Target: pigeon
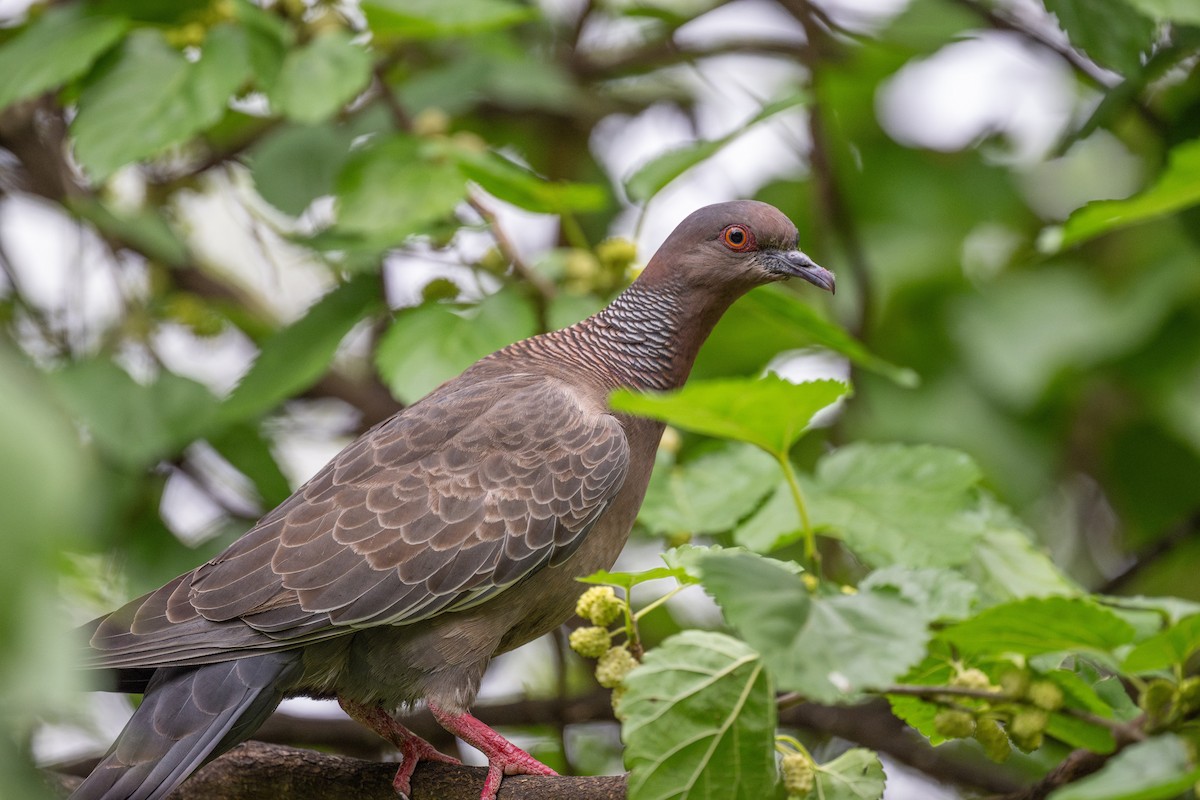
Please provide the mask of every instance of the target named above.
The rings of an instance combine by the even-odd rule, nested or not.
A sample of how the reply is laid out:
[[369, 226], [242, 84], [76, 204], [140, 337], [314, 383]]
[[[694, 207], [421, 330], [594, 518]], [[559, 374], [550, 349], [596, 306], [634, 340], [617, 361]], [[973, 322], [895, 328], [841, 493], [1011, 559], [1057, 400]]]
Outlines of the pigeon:
[[756, 201], [733, 201], [700, 208], [678, 225], [633, 283], [600, 312], [570, 327], [525, 339], [489, 355], [352, 442], [305, 484], [212, 560], [87, 625], [86, 669], [102, 671], [112, 690], [145, 695], [115, 743], [71, 797], [75, 800], [156, 800], [167, 795], [199, 767], [248, 738], [285, 697], [335, 698], [349, 715], [397, 746], [402, 758], [393, 786], [407, 798], [415, 765], [423, 759], [455, 762], [399, 723], [394, 714], [423, 701], [441, 726], [483, 753], [489, 762], [480, 800], [494, 800], [504, 775], [555, 773], [468, 713], [490, 659], [548, 633], [569, 618], [581, 590], [577, 578], [612, 566], [629, 536], [647, 487], [664, 424], [611, 411], [607, 400], [613, 390], [664, 391], [683, 386], [701, 345], [732, 301], [757, 286], [796, 276], [832, 293], [835, 277], [797, 248], [797, 228], [775, 207]]

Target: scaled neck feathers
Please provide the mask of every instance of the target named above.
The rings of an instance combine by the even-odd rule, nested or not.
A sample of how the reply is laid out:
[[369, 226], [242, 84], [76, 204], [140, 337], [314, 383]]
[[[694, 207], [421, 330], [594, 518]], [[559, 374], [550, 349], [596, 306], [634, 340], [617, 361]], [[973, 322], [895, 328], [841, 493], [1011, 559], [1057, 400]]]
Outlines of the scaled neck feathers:
[[652, 283], [636, 281], [600, 312], [570, 327], [516, 343], [505, 350], [522, 357], [549, 360], [564, 370], [581, 371], [607, 389], [668, 390], [682, 386], [689, 374], [699, 349], [733, 298], [709, 296], [699, 303], [692, 292], [678, 282], [660, 280]]

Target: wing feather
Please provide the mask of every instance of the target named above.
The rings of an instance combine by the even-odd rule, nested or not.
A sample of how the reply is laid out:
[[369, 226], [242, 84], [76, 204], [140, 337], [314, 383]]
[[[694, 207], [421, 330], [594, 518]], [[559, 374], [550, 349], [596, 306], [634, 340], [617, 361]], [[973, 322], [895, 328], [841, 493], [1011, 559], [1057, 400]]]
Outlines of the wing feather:
[[406, 624], [440, 612], [478, 605], [548, 564], [559, 564], [574, 552], [621, 487], [628, 471], [629, 445], [617, 419], [586, 404], [566, 385], [545, 377], [516, 373], [482, 380], [452, 382], [352, 443], [314, 478], [214, 560], [121, 609], [96, 625], [90, 666], [148, 666], [219, 661], [347, 633], [354, 628], [382, 624]]

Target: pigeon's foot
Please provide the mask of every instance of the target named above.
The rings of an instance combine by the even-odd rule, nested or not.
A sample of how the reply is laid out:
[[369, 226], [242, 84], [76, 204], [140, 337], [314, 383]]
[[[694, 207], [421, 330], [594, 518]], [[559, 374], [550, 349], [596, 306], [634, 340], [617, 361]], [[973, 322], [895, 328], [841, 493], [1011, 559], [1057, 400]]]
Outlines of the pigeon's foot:
[[443, 754], [418, 735], [401, 724], [379, 707], [368, 706], [340, 698], [339, 703], [350, 717], [373, 730], [396, 747], [401, 752], [401, 764], [393, 780], [393, 785], [398, 794], [406, 800], [411, 796], [411, 778], [419, 761], [439, 761], [452, 764], [462, 764], [458, 759]]
[[518, 774], [555, 776], [556, 772], [541, 763], [528, 753], [514, 745], [482, 722], [467, 713], [456, 714], [448, 713], [433, 703], [429, 703], [430, 710], [440, 725], [448, 731], [479, 750], [488, 758], [488, 770], [481, 795], [481, 800], [495, 800], [503, 777]]

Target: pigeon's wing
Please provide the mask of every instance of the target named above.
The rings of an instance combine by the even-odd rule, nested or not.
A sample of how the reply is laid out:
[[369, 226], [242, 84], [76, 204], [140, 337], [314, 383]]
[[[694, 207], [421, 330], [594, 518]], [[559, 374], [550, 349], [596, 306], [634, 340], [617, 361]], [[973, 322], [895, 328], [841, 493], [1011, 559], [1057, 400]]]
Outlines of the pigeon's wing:
[[545, 376], [517, 375], [454, 382], [353, 442], [306, 485], [214, 560], [93, 625], [91, 666], [127, 668], [220, 661], [258, 650], [278, 650], [341, 634], [354, 627], [408, 623], [483, 602], [543, 567], [569, 558], [622, 486], [628, 469], [629, 447], [622, 427], [613, 415], [585, 402], [568, 385]]

